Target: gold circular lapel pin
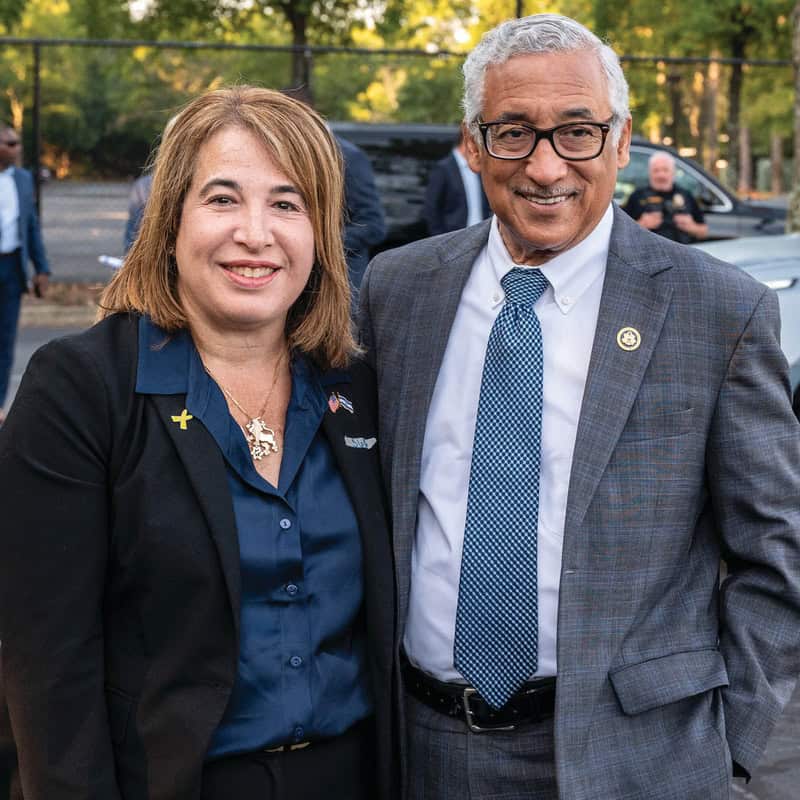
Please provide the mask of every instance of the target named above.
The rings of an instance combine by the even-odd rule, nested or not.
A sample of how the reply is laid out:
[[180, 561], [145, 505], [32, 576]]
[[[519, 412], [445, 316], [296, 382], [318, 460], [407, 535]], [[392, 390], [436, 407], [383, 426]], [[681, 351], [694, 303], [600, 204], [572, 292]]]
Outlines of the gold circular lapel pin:
[[634, 327], [624, 327], [617, 332], [617, 343], [620, 348], [628, 352], [637, 350], [641, 343], [641, 335]]

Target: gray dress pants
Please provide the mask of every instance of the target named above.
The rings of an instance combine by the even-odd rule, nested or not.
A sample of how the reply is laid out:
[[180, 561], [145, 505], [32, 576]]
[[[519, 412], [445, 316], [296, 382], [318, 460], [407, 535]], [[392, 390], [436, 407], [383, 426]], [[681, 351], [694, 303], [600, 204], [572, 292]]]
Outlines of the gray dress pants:
[[409, 800], [558, 800], [554, 761], [553, 720], [522, 726], [511, 732], [471, 733], [462, 720], [449, 718], [407, 696], [406, 707], [408, 726], [408, 774]]

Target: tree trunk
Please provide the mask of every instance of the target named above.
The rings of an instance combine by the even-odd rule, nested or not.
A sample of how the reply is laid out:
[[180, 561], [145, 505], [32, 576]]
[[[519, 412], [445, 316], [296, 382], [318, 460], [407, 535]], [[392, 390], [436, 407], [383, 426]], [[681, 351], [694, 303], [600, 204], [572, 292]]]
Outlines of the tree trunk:
[[795, 86], [794, 111], [794, 155], [793, 184], [787, 223], [787, 232], [800, 231], [800, 0], [797, 0], [793, 13], [793, 55]]
[[307, 51], [307, 37], [308, 3], [280, 2], [280, 7], [290, 24], [292, 31], [292, 43], [294, 47], [291, 66], [291, 88], [304, 88], [310, 98], [312, 97], [311, 76], [311, 60], [310, 55]]
[[671, 145], [676, 148], [680, 145], [680, 125], [682, 113], [681, 82], [682, 77], [680, 73], [676, 72], [670, 72], [667, 76], [668, 91], [670, 103], [671, 115], [671, 121], [668, 127], [669, 135], [671, 139]]
[[777, 195], [782, 193], [783, 189], [783, 137], [778, 133], [772, 132], [770, 140], [771, 182], [770, 189], [771, 193]]
[[748, 126], [744, 125], [739, 128], [739, 176], [737, 190], [741, 195], [749, 195], [752, 191], [752, 167], [750, 137], [750, 130]]
[[[719, 91], [720, 65], [716, 62], [712, 62], [708, 65], [704, 85], [703, 113], [701, 123], [702, 145], [702, 162], [705, 168], [717, 175], [717, 162], [719, 158], [719, 121], [717, 112]], [[712, 52], [712, 56], [718, 56], [719, 52]]]
[[[729, 114], [727, 130], [729, 136], [727, 182], [730, 187], [737, 187], [739, 180], [740, 165], [739, 161], [740, 145], [740, 119], [741, 95], [743, 76], [743, 65], [735, 62], [731, 67], [731, 73], [729, 85]], [[731, 41], [731, 58], [745, 59], [745, 40], [743, 36], [735, 36]]]

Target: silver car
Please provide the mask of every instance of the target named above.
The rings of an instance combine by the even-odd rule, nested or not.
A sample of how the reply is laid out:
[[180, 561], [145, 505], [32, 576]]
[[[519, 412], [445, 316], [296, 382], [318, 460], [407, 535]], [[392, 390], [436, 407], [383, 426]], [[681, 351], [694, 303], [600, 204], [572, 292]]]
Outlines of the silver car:
[[796, 390], [800, 381], [800, 233], [765, 237], [751, 237], [715, 242], [706, 242], [695, 245], [717, 258], [739, 266], [755, 278], [776, 291], [779, 300], [781, 317], [781, 344], [790, 366], [792, 387]]

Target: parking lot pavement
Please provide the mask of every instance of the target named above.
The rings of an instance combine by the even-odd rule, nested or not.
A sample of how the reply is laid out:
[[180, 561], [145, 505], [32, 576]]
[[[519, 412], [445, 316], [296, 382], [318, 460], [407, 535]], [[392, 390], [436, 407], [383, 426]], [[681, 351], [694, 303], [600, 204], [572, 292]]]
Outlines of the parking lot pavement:
[[95, 282], [108, 280], [109, 268], [97, 262], [100, 255], [121, 256], [130, 187], [129, 182], [95, 182], [51, 181], [43, 186], [41, 204], [42, 232], [54, 279], [61, 281]]
[[22, 327], [18, 332], [14, 361], [9, 387], [9, 391], [5, 408], [10, 408], [15, 395], [17, 391], [26, 366], [33, 353], [42, 345], [54, 338], [76, 332], [81, 328], [71, 327], [34, 327], [28, 328]]

